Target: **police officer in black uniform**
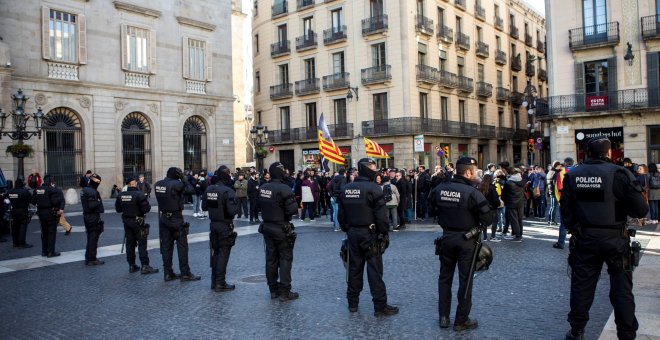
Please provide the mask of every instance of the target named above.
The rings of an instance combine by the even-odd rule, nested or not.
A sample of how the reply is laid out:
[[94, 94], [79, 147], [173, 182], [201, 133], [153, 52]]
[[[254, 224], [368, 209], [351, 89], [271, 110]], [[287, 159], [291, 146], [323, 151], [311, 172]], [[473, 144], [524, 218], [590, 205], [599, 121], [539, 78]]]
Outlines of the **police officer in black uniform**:
[[80, 194], [83, 211], [83, 216], [87, 237], [87, 242], [85, 256], [85, 265], [90, 266], [103, 265], [104, 261], [98, 260], [96, 256], [97, 254], [98, 242], [100, 235], [104, 230], [104, 222], [100, 219], [100, 214], [104, 213], [104, 208], [102, 200], [97, 189], [101, 182], [101, 177], [94, 173], [89, 177], [89, 181], [85, 187], [81, 190]]
[[226, 283], [226, 270], [231, 250], [236, 240], [237, 234], [234, 230], [233, 219], [239, 210], [239, 206], [232, 188], [232, 183], [230, 169], [223, 165], [218, 168], [213, 179], [214, 183], [207, 188], [202, 196], [202, 211], [209, 211], [210, 225], [210, 242], [213, 253], [211, 257], [211, 266], [212, 270], [211, 287], [214, 291], [219, 292], [229, 291], [235, 289], [235, 285]]
[[51, 175], [44, 176], [42, 185], [35, 189], [32, 196], [32, 204], [37, 205], [37, 213], [40, 221], [42, 244], [42, 256], [53, 257], [60, 256], [60, 253], [55, 251], [56, 234], [59, 217], [63, 212], [65, 205], [64, 196], [62, 190], [56, 187]]
[[261, 207], [263, 221], [258, 231], [263, 234], [266, 248], [266, 276], [272, 299], [278, 298], [282, 301], [298, 299], [299, 294], [291, 291], [291, 274], [295, 237], [294, 226], [290, 223], [291, 216], [297, 213], [297, 206], [294, 195], [289, 186], [285, 182], [287, 173], [282, 162], [275, 162], [268, 168], [271, 175], [271, 181], [264, 184], [259, 188], [259, 196], [257, 204]]
[[[129, 264], [129, 273], [134, 273], [140, 270], [142, 274], [150, 274], [159, 273], [158, 269], [152, 268], [149, 264], [149, 259], [147, 249], [147, 242], [150, 226], [145, 223], [145, 216], [151, 209], [151, 207], [146, 194], [139, 189], [137, 182], [134, 177], [129, 177], [124, 181], [127, 186], [127, 190], [118, 194], [115, 204], [115, 210], [122, 214], [122, 220], [124, 225], [127, 260]], [[135, 249], [137, 246], [142, 267], [141, 268], [136, 265], [136, 258]]]
[[13, 189], [9, 190], [7, 195], [11, 203], [12, 223], [11, 233], [12, 233], [13, 246], [20, 249], [31, 248], [34, 246], [26, 243], [26, 239], [27, 227], [30, 220], [29, 211], [29, 205], [31, 202], [31, 195], [29, 190], [24, 185], [23, 181], [20, 178], [15, 181]]
[[358, 177], [352, 182], [347, 184], [343, 187], [339, 196], [338, 222], [343, 231], [347, 232], [348, 242], [348, 274], [347, 297], [350, 312], [354, 313], [358, 311], [359, 296], [363, 287], [363, 276], [365, 263], [367, 267], [367, 274], [376, 316], [388, 316], [398, 314], [398, 307], [387, 305], [387, 299], [386, 286], [382, 279], [383, 273], [382, 255], [388, 244], [389, 218], [382, 190], [375, 182], [377, 170], [375, 160], [368, 158], [363, 158], [358, 163]]
[[570, 312], [567, 317], [572, 329], [566, 334], [566, 339], [582, 339], [589, 318], [588, 313], [593, 301], [595, 289], [600, 275], [603, 263], [607, 263], [610, 280], [610, 299], [613, 306], [618, 339], [634, 339], [639, 325], [635, 316], [635, 304], [632, 289], [632, 275], [630, 237], [626, 224], [627, 216], [638, 218], [644, 217], [649, 209], [642, 195], [642, 188], [630, 171], [608, 161], [611, 154], [611, 142], [605, 137], [597, 137], [590, 140], [587, 145], [587, 160], [580, 166], [574, 168], [565, 174], [561, 199], [561, 212], [562, 222], [572, 235], [569, 244], [570, 251], [569, 262], [572, 268], [571, 283]]
[[[181, 169], [172, 167], [167, 170], [166, 178], [155, 183], [155, 193], [158, 203], [160, 216], [159, 219], [159, 234], [161, 245], [161, 253], [163, 258], [164, 276], [164, 281], [171, 281], [179, 278], [183, 281], [199, 281], [201, 277], [192, 274], [188, 264], [188, 248], [187, 235], [189, 230], [189, 224], [184, 221], [182, 211], [184, 208], [184, 195], [190, 195], [194, 193], [194, 189], [185, 177]], [[181, 274], [180, 276], [174, 272], [172, 267], [173, 249], [175, 240], [177, 245], [177, 250]]]
[[456, 162], [456, 173], [450, 181], [440, 183], [431, 191], [428, 204], [432, 215], [437, 216], [438, 222], [443, 230], [440, 254], [440, 273], [438, 281], [440, 328], [448, 328], [450, 322], [449, 317], [451, 306], [451, 288], [456, 267], [458, 267], [459, 277], [458, 303], [453, 330], [460, 331], [477, 328], [478, 324], [477, 320], [469, 318], [471, 307], [471, 296], [472, 286], [468, 287], [468, 281], [477, 240], [481, 234], [476, 231], [473, 236], [466, 237], [466, 233], [479, 227], [491, 225], [493, 216], [487, 200], [481, 192], [475, 188], [473, 182], [477, 177], [477, 163], [474, 158], [462, 157]]

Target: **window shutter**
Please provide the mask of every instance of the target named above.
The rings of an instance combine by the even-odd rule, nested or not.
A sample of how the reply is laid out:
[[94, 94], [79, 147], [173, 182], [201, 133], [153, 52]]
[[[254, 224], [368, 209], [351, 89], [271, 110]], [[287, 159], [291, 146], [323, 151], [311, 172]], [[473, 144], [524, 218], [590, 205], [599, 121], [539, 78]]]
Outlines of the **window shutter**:
[[205, 45], [205, 63], [206, 69], [205, 80], [208, 81], [212, 81], [212, 75], [213, 57], [213, 53], [212, 44], [206, 40]]
[[127, 27], [125, 24], [121, 24], [120, 32], [121, 36], [120, 38], [121, 46], [121, 64], [122, 70], [127, 71], [128, 71], [128, 52], [129, 54], [127, 43]]
[[44, 6], [42, 9], [42, 58], [46, 60], [50, 60], [50, 39], [49, 34], [50, 36], [49, 24], [50, 8]]
[[574, 67], [575, 73], [575, 99], [576, 111], [580, 112], [584, 110], [585, 102], [584, 91], [585, 93], [584, 76], [584, 63], [576, 63]]
[[87, 64], [87, 58], [86, 35], [86, 20], [85, 15], [79, 14], [76, 18], [78, 22], [77, 29], [78, 27], [78, 58], [79, 64]]
[[617, 107], [618, 98], [617, 87], [618, 89], [617, 78], [617, 56], [608, 59], [608, 106], [615, 108]]
[[660, 101], [660, 95], [659, 62], [659, 52], [647, 52], [647, 84], [649, 100], [649, 106], [657, 106]]
[[156, 72], [157, 60], [156, 54], [157, 48], [156, 31], [154, 30], [150, 30], [149, 33], [149, 70], [150, 74], [155, 74]]
[[187, 37], [183, 37], [182, 42], [182, 59], [183, 71], [182, 69], [183, 78], [188, 79], [190, 78], [190, 70], [189, 41], [188, 43], [189, 38]]

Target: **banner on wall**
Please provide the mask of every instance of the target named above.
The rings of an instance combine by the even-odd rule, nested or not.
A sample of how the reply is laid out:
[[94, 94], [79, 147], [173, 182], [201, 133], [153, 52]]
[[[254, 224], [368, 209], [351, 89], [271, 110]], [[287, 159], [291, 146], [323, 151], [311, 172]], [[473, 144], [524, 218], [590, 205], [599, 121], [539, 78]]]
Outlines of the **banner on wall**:
[[304, 149], [302, 150], [303, 156], [303, 162], [304, 166], [309, 167], [318, 167], [320, 164], [320, 154], [319, 149]]

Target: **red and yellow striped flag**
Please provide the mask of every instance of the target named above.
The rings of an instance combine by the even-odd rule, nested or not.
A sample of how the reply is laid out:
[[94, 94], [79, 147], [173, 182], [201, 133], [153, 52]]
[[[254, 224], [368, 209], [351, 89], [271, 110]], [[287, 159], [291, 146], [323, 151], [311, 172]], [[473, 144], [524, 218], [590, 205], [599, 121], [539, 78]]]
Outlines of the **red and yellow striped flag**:
[[323, 113], [321, 113], [319, 120], [318, 129], [319, 151], [327, 160], [337, 164], [345, 164], [345, 159], [342, 153], [339, 148], [334, 142], [331, 137], [324, 119]]
[[390, 158], [390, 157], [379, 145], [375, 142], [365, 137], [364, 138], [365, 147], [366, 151], [366, 155], [370, 157], [379, 158]]

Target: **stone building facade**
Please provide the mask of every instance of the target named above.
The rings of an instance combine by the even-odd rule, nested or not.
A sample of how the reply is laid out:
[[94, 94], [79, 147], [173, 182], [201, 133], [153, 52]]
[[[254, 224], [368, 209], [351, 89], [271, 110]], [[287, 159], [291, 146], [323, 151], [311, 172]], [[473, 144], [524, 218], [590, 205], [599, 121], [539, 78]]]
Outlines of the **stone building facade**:
[[[420, 164], [431, 166], [452, 161], [463, 155], [475, 156], [482, 166], [489, 162], [508, 160], [515, 163], [527, 161], [528, 118], [521, 99], [528, 80], [542, 93], [546, 93], [545, 46], [545, 20], [520, 1], [480, 0], [408, 0], [394, 1], [372, 0], [359, 1], [315, 0], [255, 0], [253, 9], [254, 79], [254, 109], [256, 122], [268, 127], [271, 132], [266, 163], [277, 158], [294, 169], [318, 165], [317, 122], [322, 112], [333, 137], [351, 165], [365, 155], [362, 137], [367, 137], [379, 143], [394, 158], [380, 161], [380, 166], [410, 167]], [[413, 145], [415, 135], [424, 135], [423, 152], [415, 152]], [[436, 154], [446, 146], [450, 148], [449, 159]]]
[[544, 122], [546, 135], [552, 146], [550, 158], [560, 159], [569, 156], [581, 162], [585, 157], [583, 146], [589, 137], [603, 135], [609, 136], [613, 143], [613, 161], [621, 161], [625, 156], [637, 163], [660, 163], [660, 78], [659, 67], [660, 41], [659, 8], [654, 0], [590, 0], [568, 1], [551, 0], [546, 2], [547, 23], [549, 32], [548, 42], [550, 98], [546, 98], [546, 109], [540, 111], [540, 119]]
[[[197, 171], [216, 168], [220, 162], [234, 167], [233, 91], [232, 81], [231, 19], [232, 7], [231, 1], [176, 1], [172, 0], [112, 1], [87, 1], [71, 0], [49, 1], [27, 0], [18, 5], [9, 1], [0, 2], [0, 63], [0, 106], [7, 112], [11, 107], [11, 95], [21, 88], [31, 98], [27, 103], [27, 113], [41, 108], [46, 115], [41, 139], [33, 138], [27, 142], [36, 150], [34, 156], [26, 159], [26, 177], [32, 167], [42, 174], [52, 174], [61, 187], [76, 187], [78, 178], [89, 168], [103, 177], [102, 195], [107, 196], [113, 184], [121, 185], [125, 176], [143, 174], [152, 182], [164, 177], [167, 168], [174, 166]], [[8, 156], [0, 159], [0, 165], [8, 178], [15, 178], [16, 160]], [[10, 141], [4, 137], [0, 142], [3, 151]], [[31, 119], [27, 126], [34, 127]]]

